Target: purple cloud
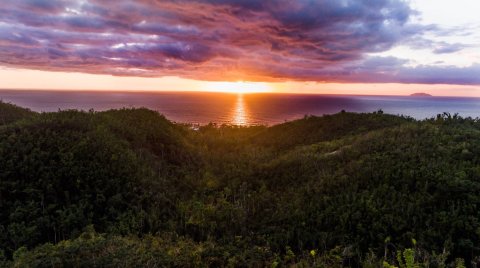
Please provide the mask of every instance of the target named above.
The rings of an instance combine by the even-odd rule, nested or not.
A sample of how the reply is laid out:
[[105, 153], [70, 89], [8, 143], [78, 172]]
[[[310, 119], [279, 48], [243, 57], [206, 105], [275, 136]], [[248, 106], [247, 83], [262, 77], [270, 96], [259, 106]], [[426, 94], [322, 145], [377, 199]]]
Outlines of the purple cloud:
[[438, 54], [443, 54], [454, 53], [469, 47], [468, 45], [456, 43], [454, 44], [448, 44], [444, 43], [439, 45], [433, 50], [433, 53]]
[[[54, 71], [70, 71], [103, 74], [145, 76], [149, 77], [172, 75], [203, 80], [301, 80], [355, 82], [402, 82], [478, 84], [478, 65], [467, 68], [450, 67], [442, 69], [435, 67], [404, 68], [405, 61], [393, 58], [369, 58], [366, 54], [388, 50], [397, 44], [411, 40], [429, 27], [411, 24], [408, 19], [415, 13], [403, 0], [381, 0], [365, 1], [349, 0], [305, 1], [283, 0], [274, 1], [234, 0], [140, 0], [136, 1], [120, 0], [87, 0], [77, 1], [55, 0], [5, 0], [0, 9], [0, 65]], [[436, 48], [435, 53], [451, 53], [463, 48], [460, 44], [444, 44]], [[441, 78], [435, 72], [443, 73]]]

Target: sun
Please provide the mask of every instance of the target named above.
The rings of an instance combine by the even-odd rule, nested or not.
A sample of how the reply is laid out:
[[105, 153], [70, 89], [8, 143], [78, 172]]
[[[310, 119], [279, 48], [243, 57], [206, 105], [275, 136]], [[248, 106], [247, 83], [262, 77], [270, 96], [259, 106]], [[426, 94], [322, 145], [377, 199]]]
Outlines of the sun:
[[266, 83], [262, 82], [247, 82], [240, 81], [236, 82], [210, 82], [206, 89], [209, 91], [220, 92], [241, 94], [248, 93], [254, 93], [271, 92], [272, 90], [270, 86]]

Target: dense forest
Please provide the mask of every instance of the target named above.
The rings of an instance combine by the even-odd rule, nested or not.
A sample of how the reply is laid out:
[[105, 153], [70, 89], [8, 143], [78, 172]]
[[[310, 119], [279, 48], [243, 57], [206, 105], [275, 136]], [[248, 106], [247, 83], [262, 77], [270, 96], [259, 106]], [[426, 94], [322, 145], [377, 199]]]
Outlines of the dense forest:
[[195, 129], [188, 125], [172, 123], [157, 112], [145, 109], [124, 109], [101, 112], [68, 110], [51, 113], [37, 113], [6, 103], [0, 103], [0, 266], [12, 267], [343, 267], [476, 267], [480, 262], [480, 120], [445, 114], [422, 121], [377, 112], [361, 114], [345, 112], [318, 117], [312, 116], [270, 127], [262, 126], [243, 127], [211, 124]]

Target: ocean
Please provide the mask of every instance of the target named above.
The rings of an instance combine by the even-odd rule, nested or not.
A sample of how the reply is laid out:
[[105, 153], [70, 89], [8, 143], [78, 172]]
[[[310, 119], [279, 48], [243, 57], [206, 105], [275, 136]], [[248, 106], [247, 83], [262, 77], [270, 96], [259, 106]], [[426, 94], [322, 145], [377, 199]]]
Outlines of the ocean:
[[452, 97], [379, 96], [343, 95], [319, 95], [263, 93], [245, 94], [193, 92], [165, 92], [65, 91], [29, 90], [0, 90], [0, 99], [38, 112], [49, 112], [70, 109], [104, 111], [102, 110], [136, 107], [145, 107], [157, 111], [173, 121], [182, 123], [205, 124], [209, 123], [247, 125], [271, 125], [304, 117], [306, 115], [320, 115], [337, 113], [343, 110], [350, 112], [372, 112], [381, 109], [385, 113], [408, 116], [418, 119], [430, 118], [445, 112], [473, 118], [480, 117], [480, 98]]

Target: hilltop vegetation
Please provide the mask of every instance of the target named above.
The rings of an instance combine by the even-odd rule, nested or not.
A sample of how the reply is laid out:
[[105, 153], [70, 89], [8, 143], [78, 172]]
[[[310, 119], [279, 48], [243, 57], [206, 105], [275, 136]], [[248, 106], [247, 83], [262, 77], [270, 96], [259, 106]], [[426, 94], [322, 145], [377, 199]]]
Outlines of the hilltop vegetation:
[[319, 117], [312, 116], [272, 127], [203, 126], [197, 132], [185, 125], [174, 124], [155, 112], [145, 109], [128, 109], [94, 112], [67, 111], [38, 114], [0, 102], [0, 140], [0, 263], [5, 266], [28, 267], [99, 267], [103, 266], [126, 267], [138, 266], [153, 267], [223, 266], [260, 267], [266, 266], [373, 267], [408, 264], [435, 267], [474, 265], [480, 261], [480, 125], [479, 120], [443, 114], [429, 120], [420, 121], [381, 113], [357, 114], [345, 112]]
[[0, 100], [0, 126], [3, 125], [17, 121], [24, 118], [28, 118], [36, 114], [28, 109], [22, 108], [12, 104], [8, 103], [4, 103], [4, 102]]

